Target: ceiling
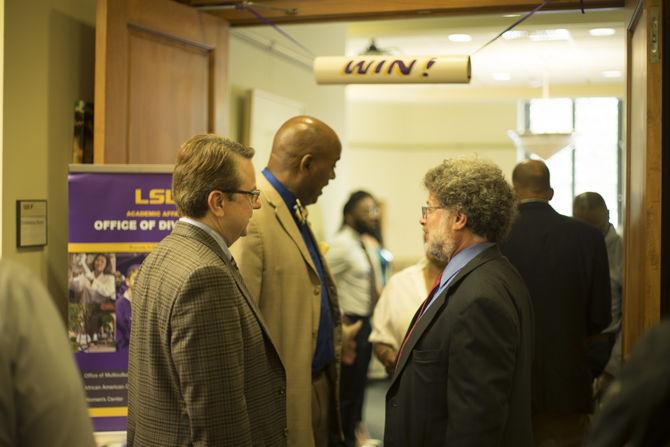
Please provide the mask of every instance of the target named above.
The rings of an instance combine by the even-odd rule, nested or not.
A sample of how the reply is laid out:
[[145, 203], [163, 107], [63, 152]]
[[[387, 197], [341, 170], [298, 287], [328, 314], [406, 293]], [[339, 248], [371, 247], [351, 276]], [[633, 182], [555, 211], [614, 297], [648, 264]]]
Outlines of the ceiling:
[[257, 25], [261, 23], [257, 17], [240, 7], [246, 4], [262, 15], [276, 23], [294, 23], [392, 18], [396, 17], [429, 17], [445, 15], [458, 15], [478, 13], [511, 12], [529, 11], [540, 4], [546, 3], [544, 10], [558, 10], [575, 9], [583, 4], [588, 11], [599, 8], [624, 7], [624, 0], [553, 0], [545, 2], [540, 0], [255, 0], [251, 1], [237, 0], [176, 0], [182, 3], [207, 11], [230, 22], [232, 26]]
[[[504, 14], [391, 21], [359, 22], [349, 24], [346, 55], [351, 56], [360, 54], [369, 46], [371, 37], [375, 39], [377, 47], [392, 54], [405, 56], [469, 54], [472, 60], [472, 79], [470, 85], [485, 87], [516, 86], [538, 87], [562, 84], [604, 84], [623, 83], [625, 72], [625, 30], [623, 9], [614, 10], [588, 11], [585, 15], [577, 11], [537, 13], [519, 25], [514, 30], [482, 49], [483, 45], [520, 18]], [[452, 41], [449, 36], [460, 35], [470, 36], [468, 41]], [[592, 30], [606, 28], [604, 36], [592, 35]], [[544, 40], [550, 38], [558, 40]]]

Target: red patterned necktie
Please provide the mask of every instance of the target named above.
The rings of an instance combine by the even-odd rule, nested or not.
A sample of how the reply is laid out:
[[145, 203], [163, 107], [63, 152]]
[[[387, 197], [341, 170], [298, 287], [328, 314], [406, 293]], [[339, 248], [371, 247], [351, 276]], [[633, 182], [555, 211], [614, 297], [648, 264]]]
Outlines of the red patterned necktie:
[[399, 350], [396, 359], [396, 368], [403, 352], [405, 345], [411, 336], [419, 322], [432, 298], [437, 291], [440, 285], [440, 280], [442, 275], [440, 273], [436, 278], [434, 282], [433, 287], [431, 291], [420, 307], [416, 318], [411, 328], [407, 333]]

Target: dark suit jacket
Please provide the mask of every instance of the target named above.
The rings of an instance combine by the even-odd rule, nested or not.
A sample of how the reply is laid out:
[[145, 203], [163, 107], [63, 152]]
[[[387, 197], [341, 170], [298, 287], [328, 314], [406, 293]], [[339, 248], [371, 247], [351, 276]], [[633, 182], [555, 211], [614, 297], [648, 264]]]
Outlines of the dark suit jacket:
[[590, 435], [586, 445], [590, 447], [649, 446], [670, 446], [670, 350], [670, 321], [665, 321], [651, 329], [637, 342], [628, 360], [617, 379], [610, 387], [602, 407], [595, 417]]
[[530, 395], [533, 313], [528, 292], [518, 273], [494, 246], [483, 252], [466, 265], [422, 316], [400, 355], [386, 400], [385, 447], [446, 446], [498, 446], [521, 447], [532, 445]]
[[517, 269], [525, 281], [532, 297], [535, 313], [535, 353], [533, 367], [533, 410], [538, 413], [549, 412], [586, 413], [592, 410], [591, 387], [592, 379], [586, 354], [586, 337], [597, 334], [607, 327], [611, 318], [609, 270], [607, 254], [603, 235], [596, 229], [577, 220], [559, 214], [546, 202], [530, 202], [519, 205], [519, 213], [508, 238], [501, 246], [501, 250]]
[[214, 239], [201, 229], [185, 222], [178, 222], [172, 234], [165, 238], [144, 261], [137, 278], [133, 295], [133, 324], [129, 355], [129, 392], [128, 445], [147, 446], [278, 446], [286, 444], [286, 411], [284, 370], [256, 306], [251, 300], [242, 279]]

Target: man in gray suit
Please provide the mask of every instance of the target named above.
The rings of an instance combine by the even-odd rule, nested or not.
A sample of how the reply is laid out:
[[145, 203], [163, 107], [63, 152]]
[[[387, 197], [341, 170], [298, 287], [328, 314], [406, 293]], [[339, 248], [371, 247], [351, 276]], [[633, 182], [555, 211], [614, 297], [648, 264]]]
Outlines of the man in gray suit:
[[173, 194], [179, 212], [182, 216], [171, 235], [165, 238], [145, 260], [136, 279], [133, 301], [133, 323], [129, 355], [129, 406], [128, 445], [149, 446], [215, 445], [220, 446], [278, 446], [286, 444], [286, 423], [285, 372], [258, 309], [251, 299], [229, 250], [230, 245], [246, 234], [248, 222], [254, 209], [261, 208], [252, 162], [253, 149], [214, 135], [198, 135], [184, 143], [179, 152], [173, 174]]

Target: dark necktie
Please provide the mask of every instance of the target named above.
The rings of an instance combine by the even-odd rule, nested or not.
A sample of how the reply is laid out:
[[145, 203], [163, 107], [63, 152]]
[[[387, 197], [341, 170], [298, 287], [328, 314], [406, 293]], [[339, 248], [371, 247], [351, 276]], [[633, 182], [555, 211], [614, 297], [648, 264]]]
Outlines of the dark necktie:
[[437, 275], [434, 285], [431, 291], [418, 310], [417, 315], [411, 327], [407, 333], [399, 350], [396, 359], [396, 369], [402, 355], [404, 347], [414, 331], [435, 293], [439, 290], [441, 275]]

